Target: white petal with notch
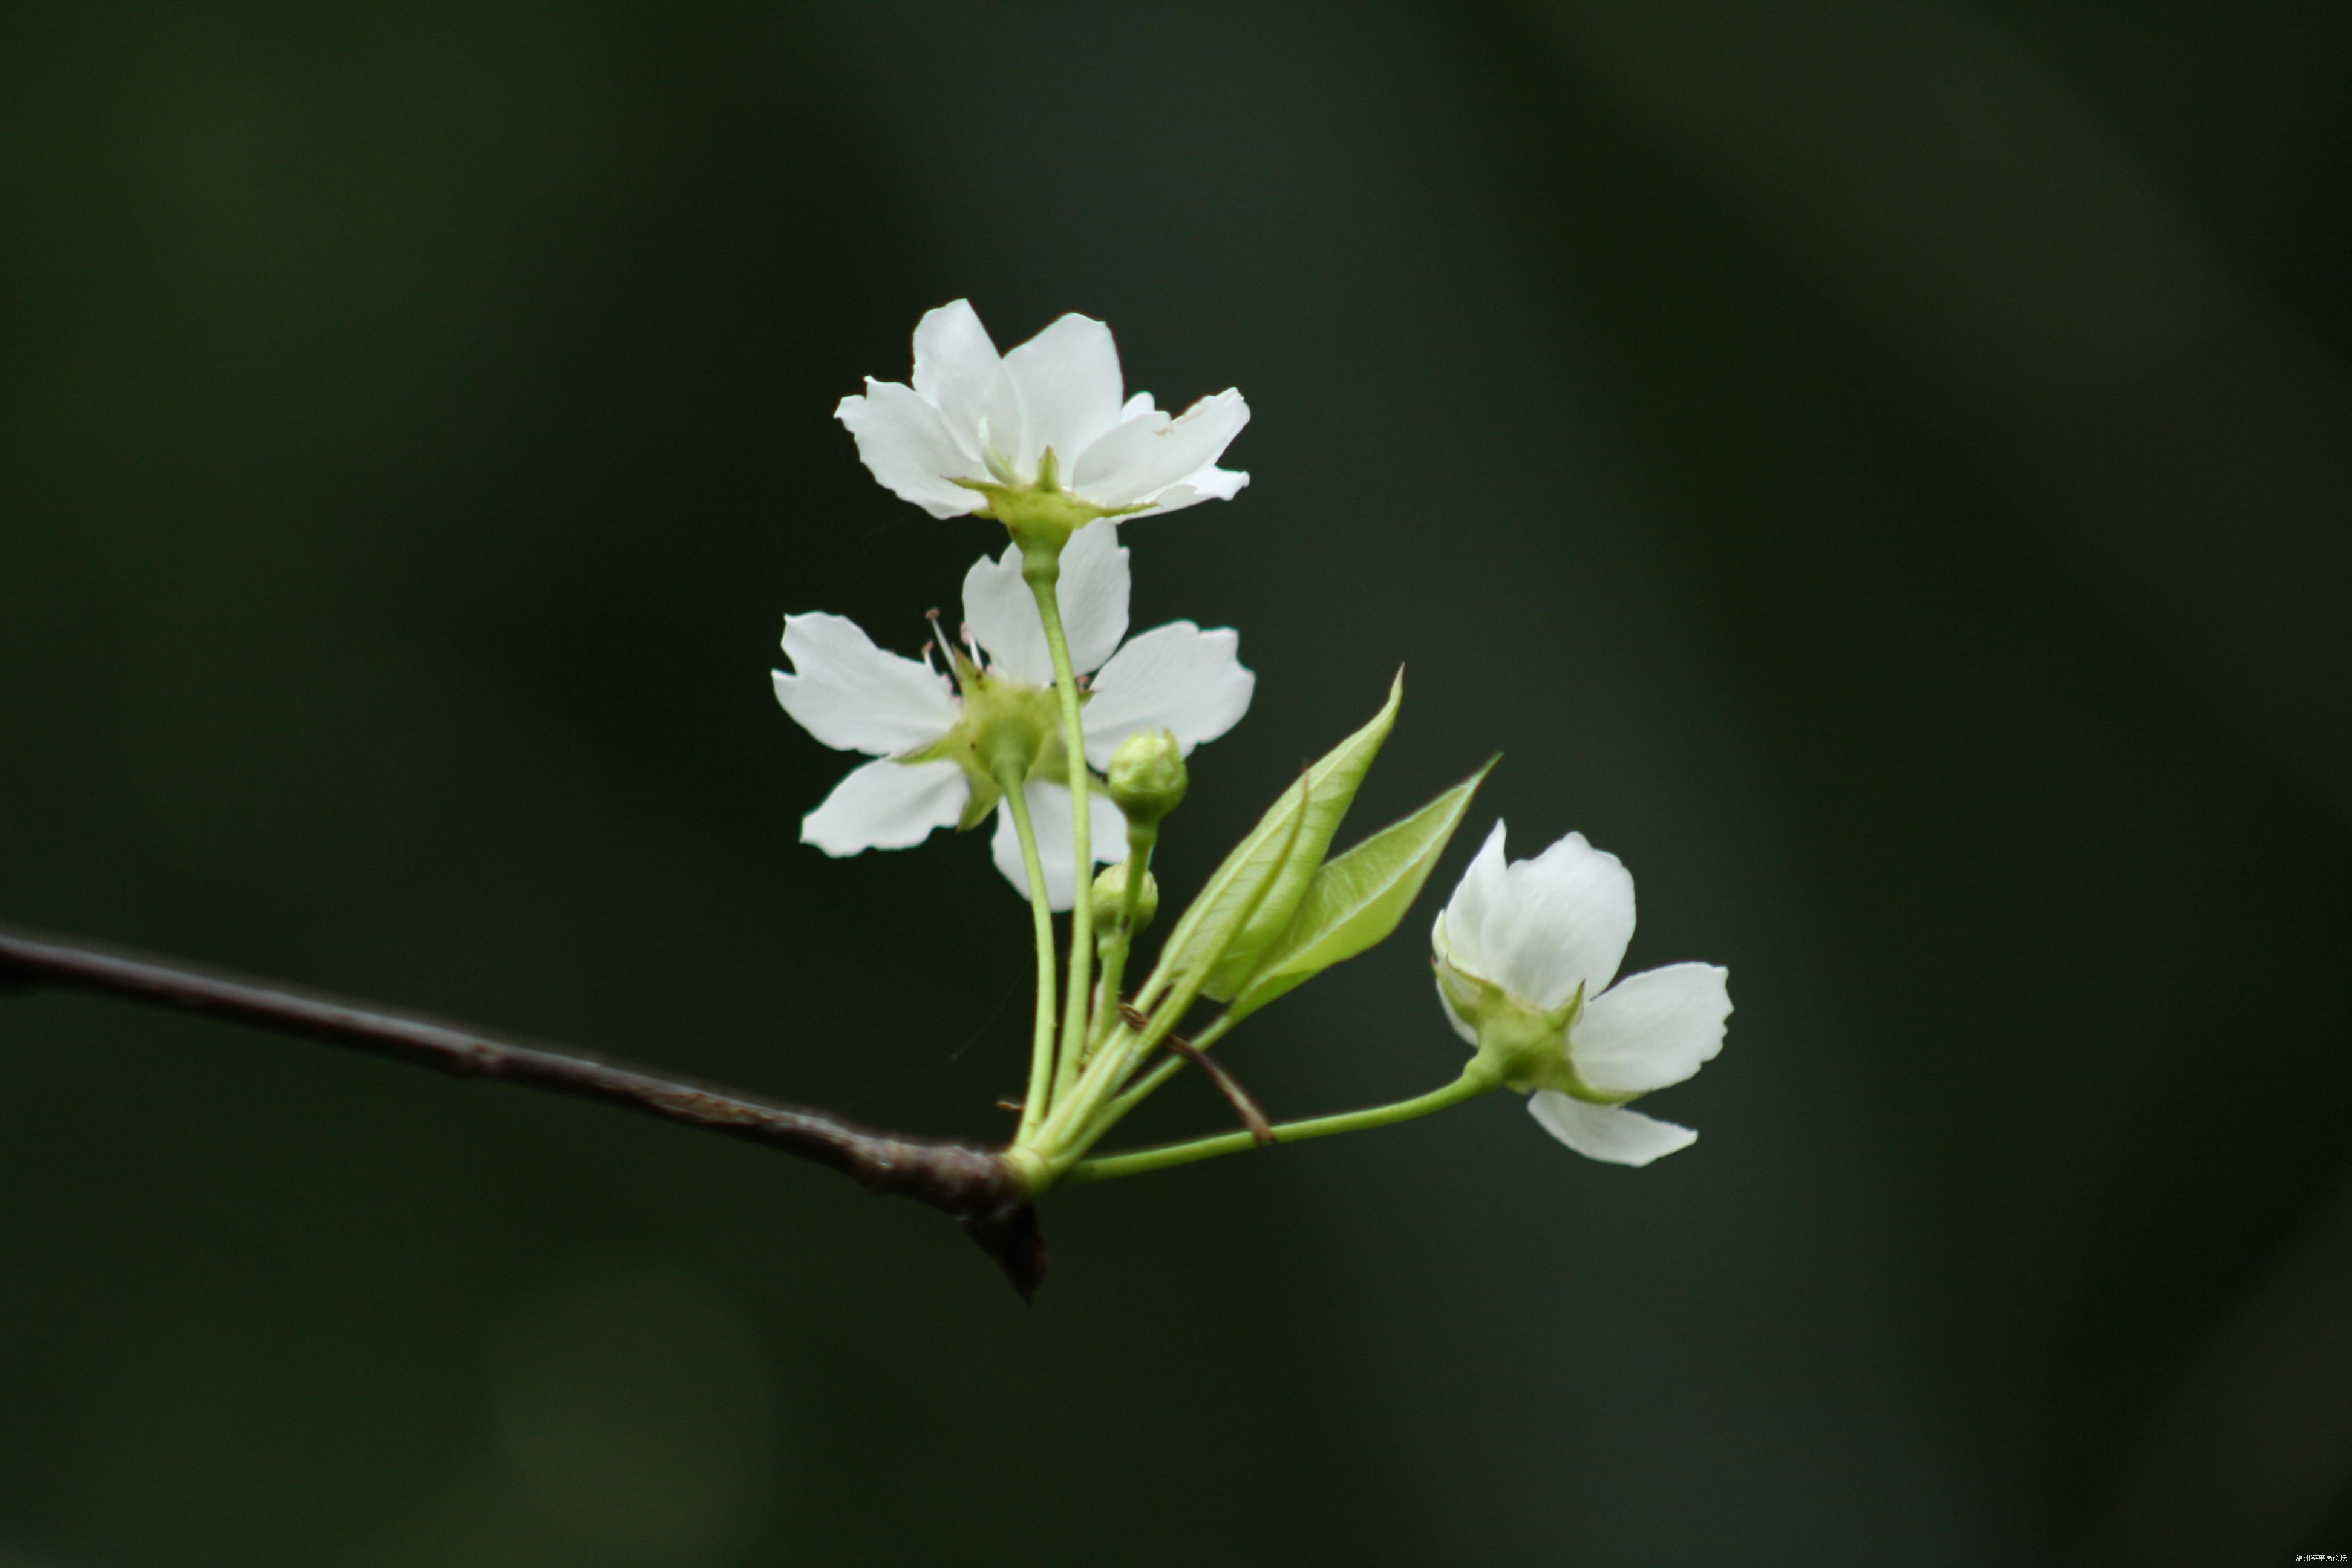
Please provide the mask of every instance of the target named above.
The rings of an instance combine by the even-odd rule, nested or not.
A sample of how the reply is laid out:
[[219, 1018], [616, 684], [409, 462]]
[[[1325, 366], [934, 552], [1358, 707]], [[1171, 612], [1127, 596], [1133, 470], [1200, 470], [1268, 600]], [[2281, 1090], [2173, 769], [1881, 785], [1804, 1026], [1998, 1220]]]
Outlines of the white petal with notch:
[[803, 822], [802, 840], [836, 858], [855, 855], [870, 848], [895, 849], [915, 846], [937, 829], [955, 826], [970, 796], [969, 780], [957, 763], [943, 762], [907, 764], [884, 757], [854, 769]]
[[824, 744], [835, 748], [887, 756], [931, 744], [954, 726], [961, 711], [946, 678], [921, 663], [878, 648], [856, 624], [840, 616], [817, 613], [787, 616], [782, 647], [794, 669], [773, 671], [773, 690], [784, 710]]

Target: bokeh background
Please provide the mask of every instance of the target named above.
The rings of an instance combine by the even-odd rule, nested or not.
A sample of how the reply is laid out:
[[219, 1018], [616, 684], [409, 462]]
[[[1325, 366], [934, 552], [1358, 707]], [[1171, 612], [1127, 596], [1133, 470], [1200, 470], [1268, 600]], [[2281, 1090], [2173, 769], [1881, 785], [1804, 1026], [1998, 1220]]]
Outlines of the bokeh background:
[[[2223, 1564], [2352, 1548], [2352, 1068], [2346, 990], [2352, 838], [2352, 12], [2332, 3], [1654, 0], [1370, 5], [533, 5], [10, 7], [0, 44], [0, 917], [184, 953], [631, 1056], [919, 1131], [995, 1136], [1022, 1071], [1027, 921], [972, 838], [836, 864], [796, 844], [797, 820], [846, 765], [782, 719], [767, 687], [785, 611], [841, 610], [908, 650], [989, 534], [920, 515], [870, 483], [829, 411], [864, 374], [902, 376], [916, 315], [968, 294], [1006, 345], [1074, 308], [1114, 323], [1130, 377], [1171, 405], [1237, 384], [1254, 405], [1243, 499], [1134, 527], [1138, 618], [1237, 625], [1261, 687], [1245, 726], [1202, 755], [1163, 867], [1178, 891], [1408, 664], [1406, 715], [1357, 812], [1361, 831], [1505, 751], [1466, 842], [1504, 814], [1523, 853], [1575, 826], [1627, 858], [1643, 898], [1633, 963], [1725, 962], [1738, 1006], [1726, 1055], [1657, 1106], [1704, 1139], [1643, 1173], [1579, 1162], [1500, 1099], [1408, 1128], [1067, 1194], [1046, 1208], [1058, 1273], [1031, 1310], [938, 1217], [770, 1153], [621, 1115], [98, 1000], [39, 996], [0, 1006], [0, 1563], [8, 1566], [858, 1563]], [[1419, 945], [1425, 908], [1385, 947], [1262, 1016], [1229, 1059], [1280, 1113], [1412, 1093], [1455, 1068]], [[1145, 1133], [1223, 1124], [1192, 1082], [1155, 1102]]]

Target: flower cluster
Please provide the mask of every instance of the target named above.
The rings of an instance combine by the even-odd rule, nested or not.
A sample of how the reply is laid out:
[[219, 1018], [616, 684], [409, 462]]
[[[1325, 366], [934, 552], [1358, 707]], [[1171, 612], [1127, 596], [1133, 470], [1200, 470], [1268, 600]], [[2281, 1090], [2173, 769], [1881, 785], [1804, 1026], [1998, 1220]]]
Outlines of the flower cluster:
[[[994, 863], [1017, 890], [1027, 891], [1022, 855], [1004, 785], [991, 766], [1010, 738], [1031, 755], [1021, 773], [1054, 910], [1068, 910], [1076, 892], [1072, 805], [1053, 705], [1054, 671], [1039, 612], [1023, 581], [1017, 551], [976, 561], [963, 582], [962, 647], [944, 646], [946, 674], [931, 662], [883, 651], [851, 620], [824, 613], [788, 616], [782, 647], [793, 669], [774, 671], [774, 691], [784, 710], [824, 744], [879, 758], [852, 771], [803, 823], [803, 840], [835, 857], [918, 845], [938, 828], [971, 826], [995, 811]], [[1061, 599], [1074, 668], [1091, 679], [1085, 706], [1087, 761], [1099, 771], [1120, 742], [1143, 730], [1172, 732], [1184, 754], [1228, 731], [1246, 712], [1256, 678], [1238, 661], [1238, 634], [1176, 621], [1128, 639], [1130, 568], [1113, 521], [1102, 520], [1076, 532], [1064, 554]], [[1122, 816], [1106, 796], [1090, 800], [1096, 859], [1122, 857]]]
[[[993, 816], [993, 863], [1031, 904], [1038, 945], [1037, 1011], [1027, 1099], [1005, 1156], [1030, 1189], [1162, 1167], [1244, 1148], [1386, 1124], [1504, 1087], [1529, 1094], [1535, 1119], [1567, 1145], [1594, 1159], [1638, 1166], [1689, 1144], [1696, 1134], [1625, 1108], [1633, 1098], [1686, 1079], [1719, 1050], [1730, 1005], [1722, 968], [1685, 963], [1616, 979], [1635, 923], [1632, 879], [1619, 861], [1570, 833], [1531, 860], [1507, 862], [1498, 821], [1432, 931], [1439, 1001], [1475, 1055], [1456, 1080], [1413, 1100], [1275, 1125], [1207, 1048], [1256, 1009], [1391, 933], [1461, 823], [1486, 769], [1341, 855], [1329, 846], [1399, 708], [1401, 681], [1380, 714], [1307, 769], [1212, 876], [1163, 941], [1156, 964], [1130, 995], [1124, 984], [1129, 951], [1159, 904], [1150, 865], [1164, 816], [1184, 795], [1190, 753], [1241, 721], [1255, 689], [1234, 632], [1178, 620], [1129, 637], [1131, 565], [1122, 522], [1239, 494], [1248, 475], [1217, 466], [1250, 413], [1232, 388], [1170, 416], [1144, 392], [1128, 397], [1113, 338], [1102, 322], [1069, 314], [1002, 355], [965, 301], [927, 313], [915, 331], [912, 384], [871, 380], [836, 411], [877, 480], [937, 518], [972, 515], [1002, 523], [1010, 543], [967, 572], [955, 636], [933, 622], [919, 659], [881, 648], [853, 621], [823, 612], [788, 616], [774, 693], [786, 712], [824, 745], [866, 755], [803, 821], [802, 838], [832, 857], [918, 845], [940, 828], [970, 829]], [[1108, 1157], [1087, 1152], [1134, 1104], [1190, 1062], [1202, 1065], [1234, 1106], [1245, 1131]], [[1174, 1032], [1203, 1000], [1224, 1009], [1185, 1040]], [[1059, 999], [1054, 914], [1067, 911], [1070, 930]]]

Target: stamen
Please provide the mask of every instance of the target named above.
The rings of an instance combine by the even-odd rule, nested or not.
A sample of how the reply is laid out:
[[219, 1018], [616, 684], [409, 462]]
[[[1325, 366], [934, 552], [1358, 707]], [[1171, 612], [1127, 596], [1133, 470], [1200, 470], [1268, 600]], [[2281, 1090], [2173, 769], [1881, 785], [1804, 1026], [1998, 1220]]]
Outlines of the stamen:
[[[946, 638], [941, 625], [941, 611], [935, 607], [926, 611], [925, 616], [938, 647], [946, 656], [950, 670], [956, 666], [955, 650]], [[930, 646], [927, 645], [925, 650], [927, 662], [931, 653]]]

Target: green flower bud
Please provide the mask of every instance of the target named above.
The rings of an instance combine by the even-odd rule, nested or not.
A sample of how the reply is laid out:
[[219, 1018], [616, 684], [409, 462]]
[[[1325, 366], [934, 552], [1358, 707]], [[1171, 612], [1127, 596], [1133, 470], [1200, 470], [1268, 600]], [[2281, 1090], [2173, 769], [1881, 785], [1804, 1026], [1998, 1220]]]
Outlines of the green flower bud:
[[1139, 731], [1129, 737], [1115, 750], [1107, 770], [1108, 792], [1128, 818], [1131, 831], [1155, 832], [1159, 822], [1181, 802], [1188, 785], [1188, 773], [1180, 744], [1171, 731], [1164, 730]]
[[[1118, 930], [1128, 885], [1128, 865], [1123, 861], [1105, 868], [1096, 876], [1091, 893], [1093, 919], [1097, 931], [1107, 935]], [[1138, 900], [1131, 935], [1139, 933], [1150, 925], [1158, 910], [1160, 897], [1155, 878], [1146, 869]]]

